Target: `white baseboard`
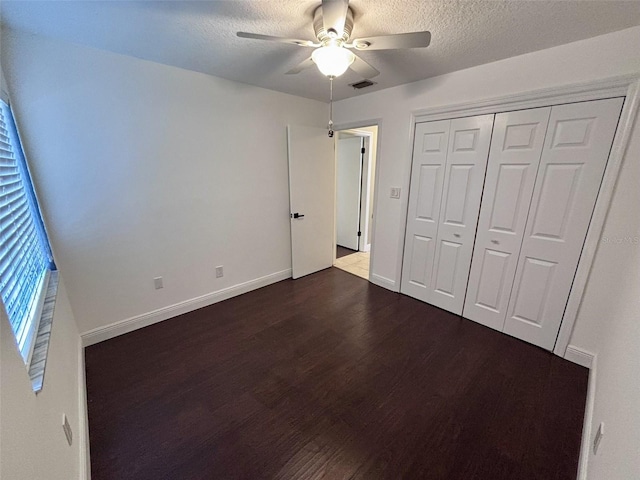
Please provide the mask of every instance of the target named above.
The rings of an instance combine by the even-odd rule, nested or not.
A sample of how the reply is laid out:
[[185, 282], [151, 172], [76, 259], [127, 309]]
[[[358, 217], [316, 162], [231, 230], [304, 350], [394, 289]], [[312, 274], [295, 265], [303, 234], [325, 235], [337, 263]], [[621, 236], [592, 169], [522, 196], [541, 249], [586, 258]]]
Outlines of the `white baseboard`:
[[569, 345], [566, 350], [564, 357], [567, 360], [590, 369], [594, 359], [594, 354], [574, 346]]
[[292, 269], [288, 269], [232, 286], [198, 297], [171, 305], [154, 311], [139, 315], [82, 333], [83, 346], [88, 346], [168, 319], [248, 292], [286, 279], [291, 277]]
[[79, 356], [78, 396], [79, 406], [78, 412], [79, 420], [79, 425], [78, 440], [80, 451], [80, 455], [79, 474], [80, 480], [91, 480], [90, 455], [89, 429], [88, 422], [88, 411], [86, 389], [86, 376], [84, 347], [80, 341]]
[[379, 275], [374, 273], [370, 274], [370, 281], [375, 284], [384, 288], [397, 292], [396, 283], [395, 281], [385, 277]]
[[597, 365], [597, 356], [593, 356], [591, 362], [588, 384], [588, 388], [583, 427], [580, 453], [577, 480], [587, 480], [587, 476], [588, 462], [591, 450], [591, 444], [593, 419], [596, 387]]

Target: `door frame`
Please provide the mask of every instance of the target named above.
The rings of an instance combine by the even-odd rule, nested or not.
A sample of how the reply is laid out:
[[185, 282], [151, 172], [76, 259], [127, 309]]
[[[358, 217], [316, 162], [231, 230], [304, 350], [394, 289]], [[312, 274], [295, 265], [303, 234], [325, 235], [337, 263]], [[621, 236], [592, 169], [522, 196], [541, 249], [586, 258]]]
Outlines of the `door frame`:
[[[378, 184], [380, 157], [381, 135], [382, 119], [372, 119], [374, 120], [353, 122], [335, 125], [333, 130], [337, 133], [343, 132], [348, 133], [355, 133], [360, 136], [366, 136], [369, 140], [369, 147], [371, 150], [371, 137], [374, 135], [370, 132], [359, 130], [363, 128], [377, 126], [375, 167], [373, 173], [374, 177], [373, 188], [374, 192], [373, 196], [370, 200], [370, 210], [372, 213], [372, 219], [370, 244], [369, 281], [375, 284], [379, 284], [376, 280], [376, 276], [373, 272], [375, 244], [375, 228], [377, 216], [377, 201], [379, 188]], [[337, 229], [337, 198], [334, 202], [336, 207], [336, 211], [334, 215], [334, 238], [336, 237]], [[335, 159], [337, 170], [337, 144], [336, 142]], [[337, 176], [336, 178], [336, 187], [334, 187], [334, 196], [337, 195]], [[336, 253], [337, 249], [334, 248], [334, 264], [336, 259]], [[388, 288], [384, 282], [381, 286]]]
[[[338, 135], [344, 133], [361, 138], [365, 149], [365, 154], [361, 153], [360, 164], [361, 173], [360, 177], [361, 183], [360, 182], [359, 226], [362, 234], [358, 240], [358, 251], [370, 251], [365, 249], [361, 250], [362, 243], [365, 239], [369, 242], [364, 244], [364, 246], [372, 244], [370, 236], [367, 234], [367, 230], [372, 222], [369, 217], [373, 212], [373, 198], [370, 194], [369, 178], [364, 178], [364, 168], [366, 162], [367, 166], [367, 177], [373, 175], [374, 183], [376, 177], [375, 172], [371, 172], [370, 168], [372, 157], [375, 165], [377, 159], [372, 156], [373, 149], [371, 149], [373, 133], [365, 130], [357, 129], [348, 129], [346, 130], [337, 131]], [[363, 206], [362, 195], [365, 183], [367, 186], [367, 192], [368, 202]], [[338, 143], [336, 143], [336, 173], [337, 171], [337, 159]], [[362, 222], [363, 209], [366, 215], [364, 225]], [[336, 217], [338, 206], [336, 200]], [[375, 184], [373, 190], [375, 196]]]
[[403, 181], [403, 187], [407, 193], [402, 198], [402, 210], [405, 214], [401, 220], [400, 231], [401, 239], [398, 255], [399, 260], [397, 278], [401, 279], [405, 244], [414, 138], [416, 123], [498, 113], [617, 97], [625, 97], [624, 103], [587, 234], [553, 351], [557, 355], [563, 357], [571, 356], [572, 360], [589, 367], [593, 357], [591, 353], [569, 347], [569, 342], [578, 314], [609, 208], [640, 103], [640, 76], [634, 74], [575, 84], [542, 89], [526, 93], [497, 97], [491, 99], [416, 110], [411, 113], [411, 126], [409, 144], [408, 170]]

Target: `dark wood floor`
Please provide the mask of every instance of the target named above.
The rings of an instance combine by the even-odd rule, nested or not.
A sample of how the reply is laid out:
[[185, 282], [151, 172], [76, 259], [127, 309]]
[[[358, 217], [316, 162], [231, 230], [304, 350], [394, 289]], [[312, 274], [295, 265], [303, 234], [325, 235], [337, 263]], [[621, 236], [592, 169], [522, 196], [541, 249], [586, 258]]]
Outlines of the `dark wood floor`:
[[337, 244], [336, 249], [336, 258], [340, 258], [349, 255], [356, 253], [357, 253], [357, 251], [343, 247]]
[[542, 350], [410, 298], [387, 291], [348, 273], [332, 268], [298, 280], [288, 280], [87, 348], [86, 361], [93, 480], [232, 479], [400, 479], [576, 479], [588, 371]]

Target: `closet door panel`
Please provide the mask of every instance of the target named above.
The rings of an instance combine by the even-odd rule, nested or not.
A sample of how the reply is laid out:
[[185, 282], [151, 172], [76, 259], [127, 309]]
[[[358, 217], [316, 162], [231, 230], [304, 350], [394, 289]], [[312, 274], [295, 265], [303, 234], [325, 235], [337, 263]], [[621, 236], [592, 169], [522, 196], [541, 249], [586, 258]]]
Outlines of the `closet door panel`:
[[436, 268], [434, 288], [436, 292], [452, 297], [455, 295], [456, 279], [457, 272], [459, 271], [458, 266], [460, 259], [461, 250], [463, 246], [461, 243], [451, 242], [443, 239], [440, 244], [438, 259], [438, 263]]
[[449, 137], [450, 120], [416, 124], [406, 233], [401, 292], [424, 301], [429, 302], [432, 288], [431, 283], [438, 226]]
[[433, 238], [418, 235], [414, 235], [412, 239], [412, 243], [411, 247], [408, 277], [409, 283], [412, 286], [424, 289], [429, 287], [428, 274], [430, 271], [430, 263], [433, 258]]
[[474, 117], [451, 120], [450, 136], [437, 238], [435, 245], [435, 268], [432, 273], [432, 295], [429, 302], [441, 308], [457, 314], [461, 314], [466, 290], [475, 235], [494, 118], [494, 114]]
[[463, 313], [465, 317], [498, 330], [503, 330], [510, 295], [539, 164], [551, 109], [547, 107], [500, 114], [496, 116], [479, 219], [468, 288]]
[[557, 106], [553, 107], [534, 191], [504, 328], [505, 332], [546, 349], [553, 347], [562, 318], [606, 165], [624, 99], [618, 98]]

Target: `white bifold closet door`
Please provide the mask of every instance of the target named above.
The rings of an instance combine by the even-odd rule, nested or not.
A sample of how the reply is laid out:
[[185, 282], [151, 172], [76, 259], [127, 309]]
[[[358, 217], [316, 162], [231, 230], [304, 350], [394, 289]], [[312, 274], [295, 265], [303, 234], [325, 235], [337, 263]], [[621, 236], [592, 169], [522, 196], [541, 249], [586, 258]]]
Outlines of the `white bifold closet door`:
[[612, 144], [623, 102], [622, 98], [611, 99], [556, 106], [552, 108], [541, 160], [535, 185], [503, 331], [519, 338], [550, 350], [555, 342], [593, 211]]
[[431, 290], [431, 280], [439, 216], [451, 121], [445, 121], [421, 123], [416, 125], [414, 141], [413, 158], [404, 255], [401, 286], [401, 292], [424, 301], [429, 301]]
[[458, 314], [462, 313], [475, 235], [493, 123], [494, 114], [445, 121], [417, 124], [414, 142], [414, 152], [401, 292]]
[[551, 107], [503, 113], [496, 115], [477, 233], [463, 315], [467, 318], [499, 330], [503, 328], [528, 214], [550, 114]]

